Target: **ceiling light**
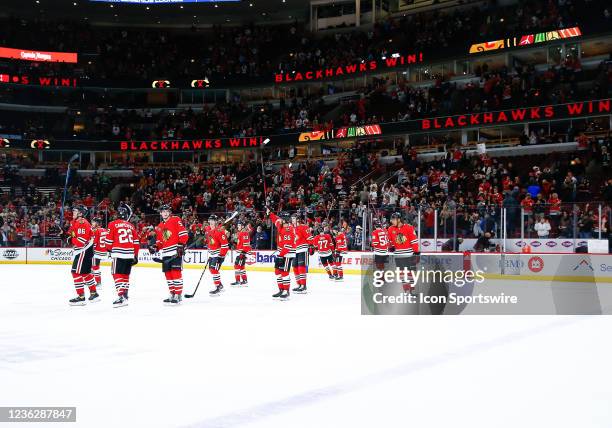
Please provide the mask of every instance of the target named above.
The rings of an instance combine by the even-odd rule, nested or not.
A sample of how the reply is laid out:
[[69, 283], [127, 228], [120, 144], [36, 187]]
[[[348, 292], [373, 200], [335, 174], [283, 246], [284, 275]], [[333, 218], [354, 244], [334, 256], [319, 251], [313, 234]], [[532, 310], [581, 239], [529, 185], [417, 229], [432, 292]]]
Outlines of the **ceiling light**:
[[253, 5], [253, 3], [249, 3], [249, 7], [252, 7]]
[[217, 8], [218, 8], [218, 4], [215, 3], [214, 7]]
[[150, 10], [150, 7], [148, 6], [147, 5], [146, 10]]
[[114, 8], [114, 5], [112, 4], [111, 3], [110, 8]]
[[183, 9], [185, 7], [182, 5], [181, 4], [180, 9]]
[[72, 5], [77, 6], [77, 3], [75, 2], [72, 3], [74, 4]]

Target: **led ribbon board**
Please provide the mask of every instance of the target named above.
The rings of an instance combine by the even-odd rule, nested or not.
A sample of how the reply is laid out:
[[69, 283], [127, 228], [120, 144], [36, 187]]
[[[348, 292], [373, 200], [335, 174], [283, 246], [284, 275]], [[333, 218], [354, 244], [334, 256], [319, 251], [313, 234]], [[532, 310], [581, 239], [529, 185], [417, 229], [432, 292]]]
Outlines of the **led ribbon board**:
[[17, 60], [43, 62], [54, 62], [77, 63], [77, 53], [65, 52], [52, 52], [12, 48], [0, 47], [0, 58], [16, 59]]
[[505, 49], [515, 47], [522, 47], [547, 42], [560, 39], [564, 39], [578, 37], [582, 35], [581, 31], [579, 27], [568, 28], [519, 36], [503, 39], [475, 44], [471, 45], [469, 52], [471, 54], [489, 51]]

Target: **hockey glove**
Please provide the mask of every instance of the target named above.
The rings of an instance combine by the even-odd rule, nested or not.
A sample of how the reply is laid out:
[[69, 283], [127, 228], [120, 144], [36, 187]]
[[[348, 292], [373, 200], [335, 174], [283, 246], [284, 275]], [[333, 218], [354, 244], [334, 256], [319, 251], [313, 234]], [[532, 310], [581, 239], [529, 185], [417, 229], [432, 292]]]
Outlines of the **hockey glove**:
[[177, 247], [177, 256], [181, 258], [183, 257], [185, 249], [185, 246], [181, 244], [180, 243]]
[[138, 257], [135, 256], [132, 261], [132, 266], [136, 265], [137, 263], [138, 265]]

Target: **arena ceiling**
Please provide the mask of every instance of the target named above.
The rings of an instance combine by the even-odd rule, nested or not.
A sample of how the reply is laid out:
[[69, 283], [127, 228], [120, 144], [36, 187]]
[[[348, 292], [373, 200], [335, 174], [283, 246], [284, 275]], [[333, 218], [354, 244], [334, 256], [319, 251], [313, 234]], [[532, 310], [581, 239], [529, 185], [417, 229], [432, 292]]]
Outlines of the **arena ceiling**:
[[1, 15], [21, 17], [29, 19], [40, 17], [47, 19], [69, 19], [89, 21], [91, 24], [143, 26], [175, 26], [179, 27], [206, 26], [217, 24], [225, 24], [289, 22], [296, 20], [302, 21], [308, 19], [309, 7], [309, 0], [244, 0], [233, 2], [150, 4], [136, 4], [97, 2], [86, 0], [2, 0]]

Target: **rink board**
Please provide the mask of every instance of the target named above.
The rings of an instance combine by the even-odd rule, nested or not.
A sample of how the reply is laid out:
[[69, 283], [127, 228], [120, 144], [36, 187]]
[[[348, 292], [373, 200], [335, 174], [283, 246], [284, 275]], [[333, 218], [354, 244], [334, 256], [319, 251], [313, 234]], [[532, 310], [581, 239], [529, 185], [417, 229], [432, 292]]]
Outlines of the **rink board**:
[[[470, 258], [473, 269], [481, 269], [487, 279], [527, 280], [532, 281], [594, 282], [612, 282], [612, 254], [521, 254], [471, 253]], [[73, 250], [69, 248], [32, 248], [15, 247], [0, 249], [0, 264], [39, 264], [50, 265], [59, 264], [70, 265], [73, 259]], [[267, 250], [249, 252], [246, 263], [246, 271], [273, 272], [276, 252]], [[372, 259], [372, 252], [348, 252], [343, 261], [343, 272], [348, 275], [361, 275], [363, 264]], [[457, 264], [457, 253], [422, 253], [421, 264], [427, 267], [431, 266], [434, 259], [448, 268], [459, 270], [464, 266]], [[183, 258], [185, 269], [201, 269], [207, 261], [207, 250], [188, 250]], [[159, 268], [161, 264], [153, 262], [148, 250], [142, 249], [139, 254], [139, 267]], [[325, 273], [317, 255], [310, 257], [309, 273]], [[230, 251], [221, 270], [233, 270], [235, 251]], [[110, 266], [110, 259], [102, 262], [102, 266]]]

